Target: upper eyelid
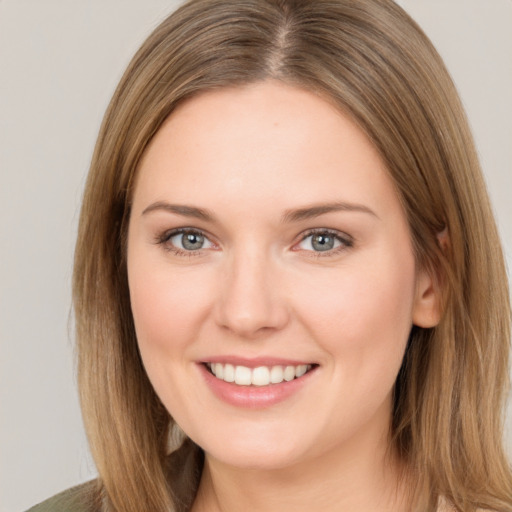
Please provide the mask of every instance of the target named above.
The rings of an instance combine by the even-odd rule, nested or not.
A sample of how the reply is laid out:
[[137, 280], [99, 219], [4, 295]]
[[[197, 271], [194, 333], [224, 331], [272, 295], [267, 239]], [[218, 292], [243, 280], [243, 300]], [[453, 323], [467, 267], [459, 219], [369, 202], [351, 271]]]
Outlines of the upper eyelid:
[[215, 237], [214, 237], [206, 231], [202, 229], [190, 227], [181, 227], [179, 228], [174, 228], [165, 230], [158, 235], [158, 239], [163, 240], [168, 240], [174, 236], [179, 234], [191, 232], [192, 233], [196, 233], [201, 235], [208, 239], [210, 242], [215, 243]]
[[302, 233], [299, 237], [299, 241], [303, 241], [310, 236], [317, 234], [328, 234], [334, 236], [339, 239], [346, 242], [354, 242], [354, 237], [353, 237], [347, 233], [338, 230], [326, 228], [314, 228]]
[[[166, 230], [157, 234], [155, 238], [155, 244], [161, 246], [167, 252], [171, 252], [178, 256], [185, 256], [189, 257], [202, 255], [204, 251], [215, 249], [218, 245], [207, 232], [201, 229], [189, 227], [181, 227], [179, 228], [174, 228]], [[174, 237], [184, 233], [192, 233], [199, 234], [211, 243], [213, 247], [200, 248], [196, 250], [187, 250], [173, 244], [170, 240]]]

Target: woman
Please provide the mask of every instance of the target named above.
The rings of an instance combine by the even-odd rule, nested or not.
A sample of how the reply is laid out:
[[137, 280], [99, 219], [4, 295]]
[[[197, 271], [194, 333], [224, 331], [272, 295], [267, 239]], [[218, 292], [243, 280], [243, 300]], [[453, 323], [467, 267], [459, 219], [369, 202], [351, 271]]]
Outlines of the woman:
[[452, 82], [429, 40], [406, 14], [391, 1], [192, 0], [164, 21], [142, 46], [123, 77], [104, 119], [86, 187], [76, 252], [74, 285], [81, 399], [88, 436], [101, 478], [40, 507], [68, 510], [395, 510], [511, 510], [512, 502], [511, 472], [500, 441], [508, 367], [510, 317], [503, 257], [467, 123]]

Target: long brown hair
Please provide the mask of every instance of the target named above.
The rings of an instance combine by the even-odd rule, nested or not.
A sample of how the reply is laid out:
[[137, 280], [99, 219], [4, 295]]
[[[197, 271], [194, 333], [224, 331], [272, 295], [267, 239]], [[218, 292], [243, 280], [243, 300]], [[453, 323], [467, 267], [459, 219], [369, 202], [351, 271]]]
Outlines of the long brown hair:
[[[434, 511], [439, 496], [447, 497], [460, 512], [482, 507], [500, 511], [512, 509], [512, 475], [502, 447], [503, 410], [507, 390], [510, 329], [510, 306], [503, 255], [467, 120], [449, 74], [427, 37], [402, 9], [390, 0], [191, 0], [166, 19], [148, 38], [133, 59], [116, 90], [101, 127], [83, 199], [74, 269], [74, 307], [76, 318], [79, 387], [84, 418], [91, 448], [98, 469], [101, 509], [122, 512], [188, 510], [196, 490], [202, 462], [200, 449], [188, 440], [173, 456], [168, 456], [167, 441], [173, 422], [150, 385], [139, 356], [129, 301], [125, 256], [125, 245], [132, 190], [138, 163], [150, 140], [178, 103], [203, 91], [273, 78], [320, 94], [355, 121], [378, 149], [394, 182], [407, 215], [418, 263], [433, 272], [443, 290], [443, 318], [434, 329], [413, 328], [395, 389], [391, 444], [408, 465], [416, 483], [413, 494], [414, 510]], [[441, 247], [439, 233], [446, 234], [448, 242]]]

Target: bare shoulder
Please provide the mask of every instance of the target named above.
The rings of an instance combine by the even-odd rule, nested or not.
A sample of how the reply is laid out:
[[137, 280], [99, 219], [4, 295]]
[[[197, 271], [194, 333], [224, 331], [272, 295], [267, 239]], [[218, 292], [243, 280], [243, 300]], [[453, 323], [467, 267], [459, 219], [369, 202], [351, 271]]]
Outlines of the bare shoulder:
[[96, 497], [97, 482], [94, 480], [69, 489], [56, 495], [29, 509], [27, 512], [96, 512], [99, 510]]

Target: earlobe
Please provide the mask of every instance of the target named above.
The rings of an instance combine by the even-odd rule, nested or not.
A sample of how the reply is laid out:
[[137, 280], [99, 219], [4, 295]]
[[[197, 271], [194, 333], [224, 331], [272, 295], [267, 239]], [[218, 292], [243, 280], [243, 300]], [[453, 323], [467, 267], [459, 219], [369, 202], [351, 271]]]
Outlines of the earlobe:
[[434, 327], [439, 323], [441, 316], [441, 305], [439, 285], [426, 270], [421, 270], [418, 274], [416, 284], [416, 290], [415, 301], [413, 311], [413, 324], [419, 327], [426, 328], [430, 328]]

